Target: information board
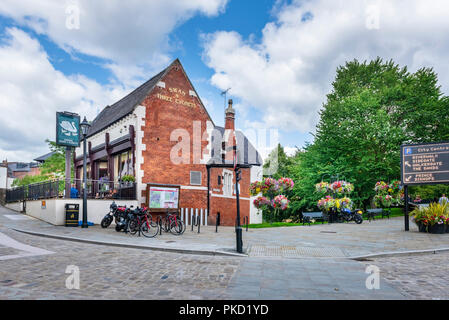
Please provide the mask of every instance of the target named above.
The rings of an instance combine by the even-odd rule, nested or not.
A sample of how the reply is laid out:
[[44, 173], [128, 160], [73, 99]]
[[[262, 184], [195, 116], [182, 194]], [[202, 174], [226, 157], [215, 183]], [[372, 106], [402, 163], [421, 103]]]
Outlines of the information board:
[[56, 144], [61, 146], [72, 147], [79, 147], [80, 143], [80, 119], [79, 115], [63, 112], [56, 112]]
[[149, 186], [149, 209], [178, 209], [179, 199], [179, 188], [173, 187]]
[[415, 145], [405, 145], [401, 147], [401, 180], [403, 185], [437, 184], [449, 183], [449, 142], [441, 142], [443, 143], [438, 143]]

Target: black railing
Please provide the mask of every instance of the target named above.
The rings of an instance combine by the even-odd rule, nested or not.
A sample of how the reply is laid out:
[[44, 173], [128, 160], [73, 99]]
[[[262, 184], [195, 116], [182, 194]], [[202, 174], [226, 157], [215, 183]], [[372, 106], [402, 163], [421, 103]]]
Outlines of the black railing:
[[[6, 201], [7, 203], [29, 200], [34, 200], [58, 198], [83, 198], [83, 190], [81, 180], [72, 180], [70, 194], [65, 197], [65, 182], [64, 178], [59, 180], [54, 180], [28, 185], [7, 190], [6, 193]], [[88, 180], [86, 185], [87, 199], [106, 199], [129, 200], [136, 200], [137, 198], [136, 190], [137, 190], [135, 182], [119, 182], [95, 180]]]

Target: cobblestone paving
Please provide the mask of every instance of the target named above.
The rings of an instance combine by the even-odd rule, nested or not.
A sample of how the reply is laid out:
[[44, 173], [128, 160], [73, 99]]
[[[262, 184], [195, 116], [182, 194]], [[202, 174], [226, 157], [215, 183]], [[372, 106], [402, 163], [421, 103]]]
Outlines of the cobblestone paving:
[[[188, 299], [226, 299], [225, 290], [230, 280], [239, 266], [241, 258], [219, 257], [214, 257], [160, 252], [145, 250], [111, 247], [78, 243], [31, 236], [0, 228], [1, 232], [23, 243], [50, 250], [56, 252], [51, 255], [12, 259], [0, 262], [0, 299]], [[65, 273], [68, 265], [75, 265], [79, 267], [80, 273], [80, 290], [70, 290], [65, 287], [66, 279], [71, 275]]]
[[380, 267], [381, 276], [385, 281], [397, 289], [408, 299], [430, 300], [433, 299], [438, 300], [440, 299], [449, 300], [449, 279], [448, 275], [449, 265], [449, 253], [441, 253], [420, 255], [377, 258], [370, 261], [366, 261], [365, 264], [371, 264]]

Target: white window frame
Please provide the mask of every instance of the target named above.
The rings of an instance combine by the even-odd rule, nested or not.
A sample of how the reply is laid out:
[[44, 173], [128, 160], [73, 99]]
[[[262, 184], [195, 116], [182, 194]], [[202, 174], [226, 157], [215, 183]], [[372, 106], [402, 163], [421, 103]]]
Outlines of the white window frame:
[[233, 172], [229, 170], [223, 170], [223, 182], [222, 180], [223, 188], [223, 195], [228, 196], [232, 196], [233, 194]]

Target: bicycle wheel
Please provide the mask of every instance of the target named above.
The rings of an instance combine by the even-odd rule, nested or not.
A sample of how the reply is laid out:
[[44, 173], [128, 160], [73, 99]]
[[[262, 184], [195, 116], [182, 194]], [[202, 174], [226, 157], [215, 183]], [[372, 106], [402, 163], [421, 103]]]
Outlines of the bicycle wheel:
[[179, 221], [172, 221], [170, 225], [170, 232], [175, 235], [181, 235], [183, 231], [183, 226], [181, 222]]
[[141, 225], [140, 228], [141, 233], [146, 237], [151, 238], [155, 237], [159, 232], [159, 225], [155, 222], [148, 220], [144, 220]]
[[139, 229], [139, 221], [136, 219], [131, 219], [128, 224], [128, 232], [133, 235], [136, 234]]

